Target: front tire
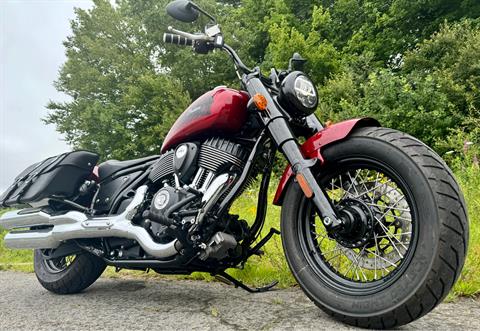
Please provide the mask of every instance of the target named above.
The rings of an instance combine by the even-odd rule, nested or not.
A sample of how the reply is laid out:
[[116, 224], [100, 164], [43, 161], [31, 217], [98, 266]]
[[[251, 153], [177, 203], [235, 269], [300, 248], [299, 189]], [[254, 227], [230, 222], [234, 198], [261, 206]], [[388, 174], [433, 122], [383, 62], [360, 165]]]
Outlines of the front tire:
[[[330, 315], [348, 324], [370, 328], [391, 328], [409, 323], [429, 312], [445, 298], [459, 276], [465, 260], [468, 240], [468, 223], [465, 204], [462, 194], [450, 170], [440, 157], [417, 139], [395, 130], [384, 128], [360, 128], [344, 141], [329, 146], [322, 152], [326, 162], [317, 179], [326, 192], [332, 185], [329, 195], [334, 201], [339, 189], [349, 188], [356, 193], [341, 195], [334, 204], [347, 200], [344, 204], [355, 205], [358, 211], [368, 206], [371, 212], [365, 213], [373, 216], [371, 222], [365, 217], [346, 234], [326, 234], [320, 243], [317, 233], [312, 234], [322, 221], [314, 223], [311, 218], [312, 202], [306, 199], [297, 183], [292, 182], [285, 195], [281, 218], [282, 240], [288, 264], [300, 286], [311, 300]], [[404, 195], [403, 199], [409, 206], [388, 205], [391, 195], [380, 202], [375, 197], [379, 195], [377, 187], [385, 188], [387, 184], [395, 182], [391, 186]], [[332, 243], [337, 255], [345, 253], [343, 259], [334, 263], [329, 261], [334, 254], [322, 250], [325, 240]], [[361, 184], [357, 178], [351, 179], [350, 170], [359, 167], [371, 178]], [[377, 185], [373, 184], [374, 170], [387, 175], [382, 179], [376, 178]], [[352, 186], [340, 173], [342, 169], [348, 172]], [[377, 263], [385, 270], [377, 271]], [[384, 240], [382, 248], [376, 241]], [[398, 238], [406, 238], [402, 243]]]
[[101, 259], [87, 252], [74, 256], [61, 258], [53, 260], [47, 260], [40, 250], [34, 250], [34, 270], [37, 278], [41, 285], [47, 290], [57, 294], [70, 294], [79, 293], [94, 283], [100, 276], [106, 268], [105, 262]]

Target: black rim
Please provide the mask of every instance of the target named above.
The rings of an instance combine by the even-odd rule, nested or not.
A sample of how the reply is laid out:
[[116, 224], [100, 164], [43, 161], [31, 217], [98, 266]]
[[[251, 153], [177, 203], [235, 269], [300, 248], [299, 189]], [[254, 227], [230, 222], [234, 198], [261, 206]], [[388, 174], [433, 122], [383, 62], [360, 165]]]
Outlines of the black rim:
[[302, 196], [298, 211], [300, 247], [315, 273], [329, 286], [338, 291], [351, 295], [365, 295], [380, 291], [391, 285], [400, 277], [411, 262], [417, 243], [418, 215], [412, 192], [400, 175], [388, 166], [377, 160], [362, 157], [343, 160], [336, 164], [332, 171], [324, 171], [318, 180], [336, 208], [352, 215], [359, 215], [346, 230], [335, 233], [327, 233], [310, 200]]
[[51, 259], [43, 259], [43, 263], [46, 269], [49, 273], [55, 274], [60, 273], [66, 270], [73, 263], [76, 258], [76, 255], [69, 255], [71, 256], [67, 256]]

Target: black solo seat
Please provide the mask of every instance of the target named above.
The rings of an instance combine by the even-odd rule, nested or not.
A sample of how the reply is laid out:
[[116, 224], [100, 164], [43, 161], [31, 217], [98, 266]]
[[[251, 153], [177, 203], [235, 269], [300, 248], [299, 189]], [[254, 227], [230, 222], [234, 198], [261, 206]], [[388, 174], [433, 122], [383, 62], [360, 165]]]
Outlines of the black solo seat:
[[154, 155], [156, 156], [152, 156], [131, 160], [123, 161], [113, 160], [109, 160], [99, 164], [98, 168], [98, 172], [99, 176], [102, 181], [106, 178], [119, 171], [129, 168], [135, 167], [154, 160], [158, 159], [159, 155]]

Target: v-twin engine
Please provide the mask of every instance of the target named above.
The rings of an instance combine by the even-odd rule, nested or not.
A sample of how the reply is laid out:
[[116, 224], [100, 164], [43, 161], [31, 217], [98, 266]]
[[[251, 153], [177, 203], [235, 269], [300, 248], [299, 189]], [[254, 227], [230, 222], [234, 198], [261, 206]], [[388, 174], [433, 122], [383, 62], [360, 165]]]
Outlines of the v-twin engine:
[[[143, 214], [146, 226], [157, 240], [164, 242], [172, 239], [172, 231], [168, 228], [176, 223], [172, 218], [172, 213], [176, 212], [177, 224], [181, 222], [184, 232], [190, 225], [197, 230], [204, 222], [207, 216], [224, 197], [229, 193], [242, 170], [248, 155], [248, 150], [241, 145], [221, 138], [210, 138], [198, 147], [192, 143], [181, 144], [174, 150], [162, 155], [150, 174], [150, 179], [159, 189], [151, 198], [150, 208]], [[226, 256], [228, 250], [233, 249], [237, 246], [237, 241], [232, 234], [223, 232], [220, 223], [207, 226], [211, 231], [197, 231], [197, 235], [192, 235], [192, 231], [188, 230], [191, 241], [204, 248], [200, 258], [203, 259], [211, 258], [220, 259]], [[190, 184], [181, 186], [180, 182]]]

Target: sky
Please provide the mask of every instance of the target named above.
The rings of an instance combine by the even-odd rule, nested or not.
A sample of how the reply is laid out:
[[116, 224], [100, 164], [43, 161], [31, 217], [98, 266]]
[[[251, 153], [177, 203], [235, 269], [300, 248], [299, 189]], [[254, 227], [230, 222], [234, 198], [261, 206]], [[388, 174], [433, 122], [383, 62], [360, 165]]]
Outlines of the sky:
[[90, 0], [0, 0], [0, 193], [4, 191], [18, 174], [28, 166], [45, 158], [71, 150], [53, 125], [45, 125], [41, 120], [47, 113], [45, 106], [51, 100], [59, 101], [68, 100], [66, 96], [56, 91], [52, 82], [57, 78], [59, 68], [66, 59], [62, 42], [71, 34], [70, 20], [74, 18], [74, 7], [89, 8], [93, 5]]

